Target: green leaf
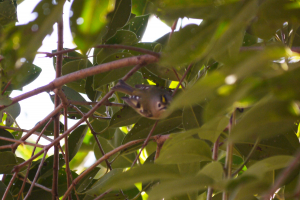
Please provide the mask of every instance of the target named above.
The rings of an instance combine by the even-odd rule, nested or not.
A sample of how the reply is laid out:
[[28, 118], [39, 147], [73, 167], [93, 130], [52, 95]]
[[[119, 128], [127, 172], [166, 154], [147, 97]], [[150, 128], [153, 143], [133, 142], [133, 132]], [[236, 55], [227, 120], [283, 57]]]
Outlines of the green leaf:
[[149, 15], [137, 16], [135, 17], [128, 22], [129, 26], [129, 30], [135, 33], [138, 39], [141, 40], [143, 36], [147, 26], [149, 17], [151, 15], [147, 14]]
[[[0, 195], [2, 198], [4, 194], [6, 190], [6, 188], [7, 188], [5, 184], [1, 181], [0, 184]], [[7, 200], [13, 200], [14, 199], [10, 191], [9, 191], [6, 197]], [[1, 8], [1, 3], [0, 6]]]
[[14, 69], [15, 65], [18, 68], [22, 62], [21, 58], [25, 58], [29, 62], [33, 61], [37, 50], [42, 44], [42, 42], [46, 35], [51, 34], [53, 30], [53, 25], [59, 20], [61, 15], [63, 11], [64, 1], [53, 2], [52, 0], [44, 0], [39, 2], [33, 11], [33, 13], [37, 13], [38, 17], [34, 20], [25, 25], [7, 27], [4, 32], [4, 37], [1, 38], [2, 48], [5, 48], [5, 54], [9, 52], [10, 56], [6, 57], [8, 61], [7, 65]]
[[[52, 121], [47, 127], [43, 134], [47, 136], [54, 136], [54, 121]], [[64, 131], [64, 126], [60, 121], [60, 133], [63, 133]], [[36, 130], [39, 132], [40, 132], [45, 128], [43, 127], [47, 124], [45, 124], [43, 125]]]
[[208, 140], [214, 143], [229, 123], [229, 118], [228, 118], [225, 116], [218, 116], [213, 119], [203, 124], [203, 126], [199, 128], [191, 129], [190, 130], [179, 133], [173, 134], [171, 136], [172, 140], [181, 141], [192, 136], [196, 134], [202, 139]]
[[5, 0], [0, 2], [0, 25], [3, 26], [7, 24], [12, 22], [16, 22], [17, 20], [17, 8], [13, 3], [11, 0]]
[[110, 188], [115, 189], [126, 189], [135, 187], [134, 184], [140, 182], [148, 182], [154, 180], [174, 179], [178, 180], [180, 176], [177, 166], [173, 165], [167, 165], [149, 164], [145, 164], [131, 169], [127, 171], [122, 173], [123, 169], [115, 169], [108, 173], [107, 176], [112, 177], [107, 180], [106, 175], [97, 182], [93, 186], [90, 190], [98, 191], [101, 195], [101, 191], [105, 191]]
[[194, 105], [196, 106], [185, 106], [183, 110], [183, 125], [186, 130], [192, 129], [194, 128], [198, 128], [202, 126], [203, 122], [202, 115], [203, 111], [203, 107], [199, 105]]
[[247, 170], [242, 176], [247, 176], [252, 175], [258, 177], [263, 177], [264, 174], [270, 171], [271, 171], [284, 168], [288, 166], [288, 165], [294, 157], [292, 156], [272, 156], [274, 157], [270, 157], [256, 163], [249, 167]]
[[114, 169], [107, 173], [95, 182], [90, 189], [87, 190], [86, 193], [92, 196], [97, 196], [105, 192], [106, 190], [102, 187], [109, 181], [114, 177], [122, 173], [123, 169]]
[[146, 9], [150, 6], [147, 6], [151, 3], [149, 1], [145, 0], [132, 0], [132, 13], [136, 15], [137, 16], [144, 15], [148, 13], [147, 10], [149, 9]]
[[143, 68], [140, 70], [144, 78], [150, 80], [155, 83], [155, 84], [159, 86], [164, 86], [162, 87], [166, 86], [166, 83], [167, 81], [160, 78], [156, 75], [151, 72], [146, 68]]
[[76, 155], [81, 146], [88, 129], [87, 125], [82, 125], [78, 127], [73, 131], [71, 133], [69, 136], [68, 140], [69, 152], [69, 160], [71, 161]]
[[31, 63], [27, 62], [25, 62], [20, 68], [20, 69], [15, 72], [12, 78], [10, 87], [7, 89], [11, 88], [15, 90], [20, 89], [27, 85], [36, 79], [40, 74], [42, 70], [41, 68]]
[[[170, 106], [166, 111], [166, 115], [167, 115], [173, 111], [174, 111], [185, 106], [189, 106], [194, 105], [203, 101], [207, 98], [210, 98], [215, 95], [216, 91], [215, 90], [219, 87], [224, 84], [225, 76], [215, 71], [206, 77], [196, 82], [192, 87], [188, 88], [183, 92], [176, 96]], [[190, 97], [188, 98], [185, 97]]]
[[7, 152], [0, 152], [1, 161], [0, 166], [0, 173], [3, 174], [11, 174], [14, 167], [15, 166], [18, 164], [15, 156], [12, 152], [5, 151]]
[[[115, 44], [126, 45], [130, 45], [134, 44], [138, 42], [138, 39], [135, 33], [131, 31], [125, 30], [118, 30], [115, 35], [106, 41], [105, 44], [111, 44], [111, 45]], [[123, 51], [119, 49], [105, 48], [96, 48], [94, 51], [94, 55], [96, 55], [96, 59], [99, 64], [108, 62], [106, 59], [113, 54], [117, 53], [117, 52], [121, 53]]]
[[217, 22], [209, 22], [205, 23], [201, 22], [200, 26], [194, 25], [189, 25], [185, 27], [178, 32], [175, 32], [163, 52], [160, 62], [161, 65], [166, 66], [175, 66], [183, 64], [192, 62], [201, 59], [207, 51], [208, 46], [210, 45], [214, 35], [217, 29]]
[[141, 117], [137, 112], [130, 107], [128, 106], [124, 106], [123, 108], [116, 113], [114, 114], [109, 123], [109, 127], [118, 127], [130, 125], [136, 123]]
[[[113, 137], [111, 140], [107, 140], [101, 137], [98, 137], [98, 138], [103, 149], [105, 153], [106, 153], [113, 150], [121, 145], [123, 140], [125, 136], [125, 134], [121, 131], [119, 129], [115, 129], [115, 132]], [[112, 166], [112, 168], [123, 168], [130, 167], [132, 163], [135, 158], [135, 154], [133, 153], [129, 154], [126, 154], [114, 155], [109, 158], [109, 162], [113, 161]], [[102, 157], [103, 156], [99, 149], [98, 145], [95, 142], [94, 151], [96, 159], [98, 159]], [[106, 167], [106, 165], [103, 161], [102, 165], [105, 167]]]
[[[125, 137], [123, 143], [124, 144], [131, 141], [139, 139], [142, 139], [147, 137], [155, 122], [156, 121], [146, 118], [141, 118], [135, 125], [131, 130]], [[182, 113], [181, 111], [177, 111], [167, 118], [159, 121], [153, 133], [152, 132], [152, 136], [159, 134], [167, 134], [177, 127], [182, 123]]]
[[107, 25], [108, 21], [106, 16], [111, 10], [111, 5], [109, 5], [109, 0], [99, 0], [81, 1], [75, 0], [71, 7], [73, 14], [70, 18], [70, 24], [71, 30], [73, 34], [75, 44], [82, 50], [85, 54], [89, 48], [98, 43], [99, 43], [107, 31]]
[[131, 13], [131, 0], [116, 0], [115, 4], [115, 8], [114, 11], [108, 14], [107, 17], [109, 20], [108, 26], [108, 30], [106, 34], [104, 39], [106, 40], [113, 36], [116, 32], [119, 29], [125, 25], [128, 21], [130, 17]]
[[[102, 86], [103, 85], [107, 84], [120, 79], [121, 78], [130, 71], [132, 67], [124, 67], [117, 69], [102, 73], [98, 74], [94, 76], [94, 88], [96, 89]], [[106, 63], [121, 59], [131, 57], [132, 55], [128, 53], [116, 53], [106, 58], [103, 62]]]
[[[38, 179], [38, 182], [42, 181], [46, 178], [51, 177], [53, 174], [53, 167], [54, 155], [52, 155], [47, 158], [43, 164], [42, 169], [41, 167], [40, 175]], [[58, 165], [60, 169], [65, 163], [65, 161], [62, 155], [63, 154], [59, 154], [59, 161]], [[37, 169], [39, 165], [41, 160], [38, 160], [34, 166], [30, 171], [38, 170]]]
[[221, 163], [216, 161], [214, 161], [204, 166], [201, 170], [201, 171], [198, 172], [198, 175], [202, 174], [206, 175], [210, 177], [216, 181], [221, 181], [223, 176], [223, 167]]
[[168, 181], [163, 182], [159, 184], [159, 187], [155, 187], [149, 192], [149, 196], [148, 200], [153, 200], [165, 198], [176, 197], [177, 195], [181, 195], [185, 193], [192, 192], [193, 192], [207, 188], [207, 186], [212, 185], [214, 181], [209, 177], [203, 174], [195, 176], [187, 177], [185, 177], [180, 179]]
[[[84, 59], [80, 60], [76, 60], [68, 62], [62, 66], [62, 75], [67, 75], [67, 74], [75, 72], [86, 68], [90, 65], [90, 61], [87, 59]], [[77, 91], [78, 92], [85, 93], [85, 88], [86, 78], [78, 80], [65, 84], [69, 87]]]
[[[19, 115], [21, 111], [21, 108], [19, 103], [16, 103], [0, 111], [0, 116], [3, 116], [4, 111], [7, 115], [6, 120], [6, 126], [11, 126], [15, 121], [15, 120]], [[2, 98], [2, 100], [1, 101], [5, 103], [3, 104], [2, 105], [8, 104], [7, 103], [11, 100], [3, 98]]]
[[[62, 65], [64, 65], [69, 62], [81, 59], [85, 59], [86, 57], [86, 56], [74, 50], [75, 51], [71, 51], [63, 54], [63, 58]], [[53, 66], [55, 70], [56, 68], [56, 56], [54, 56], [53, 59]], [[57, 52], [57, 50], [52, 50], [52, 54], [53, 53]], [[92, 63], [89, 62], [88, 66], [92, 66]], [[63, 48], [63, 50], [68, 50], [68, 48]]]
[[[255, 105], [247, 112], [245, 113], [243, 118], [234, 127], [230, 135], [229, 140], [237, 142], [238, 141], [255, 141], [256, 138], [266, 139], [275, 136], [289, 132], [296, 128], [295, 121], [300, 118], [291, 111], [291, 106], [290, 102], [286, 101], [281, 101], [271, 96], [267, 96], [260, 101]], [[249, 127], [246, 130], [245, 127]]]
[[[15, 139], [13, 135], [9, 132], [7, 130], [1, 129], [0, 130], [0, 136], [3, 137], [13, 139]], [[0, 142], [0, 146], [9, 145], [14, 143], [15, 142], [6, 141], [1, 139]], [[0, 152], [3, 151], [7, 151], [7, 149], [2, 149], [4, 150], [0, 150]]]
[[156, 163], [161, 164], [168, 164], [187, 163], [205, 161], [211, 161], [211, 150], [209, 146], [203, 141], [198, 139], [187, 139], [180, 142], [174, 143], [171, 141], [163, 146], [159, 157], [156, 161]]
[[[287, 133], [280, 135], [267, 139], [260, 141], [257, 147], [254, 152], [251, 156], [250, 160], [261, 160], [268, 157], [280, 155], [294, 155], [299, 147], [300, 145], [298, 141], [298, 139], [294, 131], [288, 131]], [[245, 141], [246, 142], [234, 144], [235, 147], [242, 156], [246, 157], [249, 153], [253, 147], [254, 143]]]
[[76, 184], [76, 190], [77, 192], [81, 192], [85, 190], [86, 190], [86, 188], [90, 185], [93, 180], [93, 179], [100, 169], [100, 168], [95, 167], [97, 168], [92, 169], [87, 175]]

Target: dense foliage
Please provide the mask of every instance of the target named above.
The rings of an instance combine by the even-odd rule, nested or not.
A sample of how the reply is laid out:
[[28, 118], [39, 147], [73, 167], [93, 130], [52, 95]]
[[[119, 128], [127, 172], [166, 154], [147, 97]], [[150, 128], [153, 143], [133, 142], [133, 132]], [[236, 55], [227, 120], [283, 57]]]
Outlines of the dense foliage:
[[[73, 39], [79, 50], [62, 48], [63, 38], [61, 30], [64, 0], [41, 0], [32, 12], [38, 13], [36, 19], [24, 25], [16, 26], [18, 1], [14, 0], [0, 0], [0, 115], [2, 119], [0, 130], [0, 172], [3, 176], [0, 186], [0, 196], [6, 199], [108, 199], [147, 199], [151, 200], [172, 199], [188, 200], [265, 199], [291, 200], [300, 198], [299, 153], [299, 135], [298, 131], [300, 88], [300, 27], [300, 0], [99, 0], [74, 0], [71, 7], [70, 23]], [[142, 117], [120, 99], [124, 94], [111, 90], [122, 77], [130, 85], [150, 83], [173, 89], [181, 85], [166, 113], [166, 118], [156, 121]], [[10, 98], [11, 91], [20, 89], [35, 80], [41, 72], [41, 68], [34, 65], [33, 61], [44, 38], [53, 31], [53, 25], [58, 25], [58, 48], [44, 55], [52, 57], [57, 76], [51, 83], [14, 98]], [[18, 102], [39, 93], [53, 91], [52, 99], [56, 109], [29, 131], [24, 130], [16, 124], [21, 108]], [[148, 21], [154, 15], [171, 27], [172, 32], [151, 43], [140, 42], [146, 29]], [[187, 25], [174, 32], [178, 19], [185, 17], [202, 19], [201, 25]], [[25, 142], [32, 133], [49, 140], [48, 144]], [[83, 169], [85, 158], [92, 151], [97, 160], [92, 166]], [[78, 119], [78, 123], [71, 127], [66, 124], [67, 118]], [[55, 145], [54, 155], [48, 156], [46, 152]], [[86, 101], [80, 94], [86, 94], [90, 101]], [[58, 145], [60, 141], [65, 141], [65, 146]], [[93, 51], [93, 59], [87, 57]], [[136, 155], [139, 159], [135, 165]]]

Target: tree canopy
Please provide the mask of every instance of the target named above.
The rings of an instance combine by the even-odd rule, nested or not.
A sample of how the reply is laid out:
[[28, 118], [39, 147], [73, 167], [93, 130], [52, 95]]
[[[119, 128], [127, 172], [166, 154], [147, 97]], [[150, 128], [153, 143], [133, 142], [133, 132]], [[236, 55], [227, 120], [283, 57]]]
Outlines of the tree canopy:
[[[63, 10], [66, 0], [41, 0], [33, 11], [37, 17], [27, 24], [16, 26], [18, 5], [23, 1], [11, 0], [0, 0], [0, 115], [2, 119], [0, 126], [0, 172], [3, 176], [0, 182], [0, 196], [4, 199], [54, 199], [159, 200], [163, 199], [194, 200], [251, 200], [262, 199], [291, 200], [300, 198], [299, 168], [300, 152], [298, 124], [300, 117], [300, 27], [300, 0], [103, 0], [72, 0], [69, 22], [73, 41], [78, 48], [71, 49], [63, 45]], [[156, 120], [143, 117], [122, 101], [123, 94], [112, 89], [121, 79], [131, 86], [143, 84], [154, 85], [172, 90], [173, 99], [162, 119]], [[47, 91], [54, 105], [54, 110], [29, 130], [25, 130], [17, 124], [21, 108], [18, 102]], [[19, 90], [36, 79], [43, 70], [32, 63], [37, 54], [52, 58], [56, 77], [49, 83], [15, 97], [10, 97], [12, 91]], [[172, 31], [153, 42], [141, 42], [149, 20], [153, 15], [171, 27]], [[53, 32], [53, 26], [57, 26], [58, 46], [51, 52], [38, 52], [44, 38]], [[180, 25], [180, 19], [185, 17], [202, 20], [200, 24]], [[83, 167], [89, 153], [95, 154], [96, 160], [90, 167]], [[77, 119], [76, 125], [68, 125], [68, 119]], [[48, 156], [48, 151], [54, 147], [54, 155]], [[34, 142], [27, 139], [33, 135], [37, 136]], [[41, 138], [47, 139], [48, 143], [40, 143]], [[181, 26], [176, 32], [175, 26]], [[89, 100], [82, 97], [84, 93]]]

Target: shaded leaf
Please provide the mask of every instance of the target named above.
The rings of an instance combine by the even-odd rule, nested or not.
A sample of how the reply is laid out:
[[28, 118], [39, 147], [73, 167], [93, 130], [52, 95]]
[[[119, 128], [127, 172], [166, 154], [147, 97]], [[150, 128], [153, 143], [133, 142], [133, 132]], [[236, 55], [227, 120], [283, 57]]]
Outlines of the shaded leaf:
[[109, 127], [118, 127], [130, 125], [136, 123], [141, 117], [137, 112], [130, 107], [128, 106], [124, 106], [123, 108], [116, 113], [114, 114], [109, 123]]
[[171, 141], [163, 146], [159, 157], [156, 161], [156, 163], [161, 164], [168, 164], [187, 163], [205, 161], [211, 161], [211, 150], [209, 146], [203, 141], [198, 139], [187, 139], [180, 142], [174, 143]]
[[69, 160], [71, 161], [76, 155], [81, 146], [88, 129], [87, 125], [82, 125], [78, 127], [73, 131], [72, 131], [68, 138], [69, 156]]
[[1, 161], [0, 166], [0, 173], [3, 174], [11, 174], [14, 167], [15, 166], [18, 164], [15, 156], [12, 152], [4, 151], [6, 152], [0, 152]]

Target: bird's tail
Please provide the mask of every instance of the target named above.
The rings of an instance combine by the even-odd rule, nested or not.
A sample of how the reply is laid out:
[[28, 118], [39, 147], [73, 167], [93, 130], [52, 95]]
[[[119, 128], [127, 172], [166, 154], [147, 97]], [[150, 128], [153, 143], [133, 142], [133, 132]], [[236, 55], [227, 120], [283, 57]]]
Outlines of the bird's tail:
[[119, 80], [119, 81], [112, 89], [115, 91], [121, 92], [126, 94], [131, 95], [133, 94], [134, 88], [127, 84], [122, 80]]

